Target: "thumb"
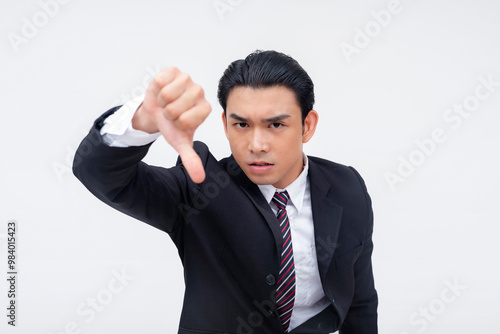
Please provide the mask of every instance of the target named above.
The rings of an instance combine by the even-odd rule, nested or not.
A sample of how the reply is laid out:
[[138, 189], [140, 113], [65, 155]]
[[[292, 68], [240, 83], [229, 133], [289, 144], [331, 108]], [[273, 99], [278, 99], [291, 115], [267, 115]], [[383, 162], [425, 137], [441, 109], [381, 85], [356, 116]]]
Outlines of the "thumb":
[[192, 144], [187, 143], [179, 145], [176, 149], [186, 170], [192, 181], [196, 183], [200, 183], [204, 181], [205, 177], [205, 173], [203, 165], [200, 157], [195, 151], [192, 146]]
[[157, 124], [160, 131], [163, 136], [172, 147], [177, 151], [186, 170], [193, 182], [200, 183], [204, 181], [205, 177], [205, 171], [201, 159], [193, 148], [193, 134], [188, 131], [176, 129], [171, 123], [159, 115], [157, 118]]

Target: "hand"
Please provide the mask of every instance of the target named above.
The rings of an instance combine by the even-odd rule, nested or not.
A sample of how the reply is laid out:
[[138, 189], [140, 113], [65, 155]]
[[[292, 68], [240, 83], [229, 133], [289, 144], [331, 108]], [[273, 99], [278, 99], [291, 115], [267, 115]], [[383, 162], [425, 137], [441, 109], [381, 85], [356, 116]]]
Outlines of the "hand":
[[154, 78], [147, 89], [144, 101], [135, 114], [132, 121], [133, 128], [150, 133], [160, 132], [167, 141], [178, 153], [186, 170], [193, 182], [200, 183], [205, 179], [205, 172], [200, 158], [193, 148], [193, 136], [196, 129], [206, 118], [211, 110], [211, 106], [205, 98], [203, 89], [192, 81], [189, 75], [181, 72], [174, 66], [161, 71]]

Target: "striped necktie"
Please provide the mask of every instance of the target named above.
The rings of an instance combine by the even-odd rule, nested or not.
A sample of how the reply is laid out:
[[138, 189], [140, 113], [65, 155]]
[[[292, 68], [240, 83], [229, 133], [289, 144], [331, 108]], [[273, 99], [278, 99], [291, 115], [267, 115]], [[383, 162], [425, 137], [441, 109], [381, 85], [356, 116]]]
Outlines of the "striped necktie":
[[272, 202], [278, 207], [277, 217], [281, 230], [283, 238], [283, 244], [281, 256], [280, 269], [278, 279], [276, 294], [276, 300], [278, 313], [282, 322], [285, 331], [287, 333], [294, 304], [295, 294], [295, 273], [293, 251], [291, 234], [289, 221], [286, 209], [286, 206], [289, 199], [289, 194], [285, 191], [280, 193], [276, 192], [272, 200]]

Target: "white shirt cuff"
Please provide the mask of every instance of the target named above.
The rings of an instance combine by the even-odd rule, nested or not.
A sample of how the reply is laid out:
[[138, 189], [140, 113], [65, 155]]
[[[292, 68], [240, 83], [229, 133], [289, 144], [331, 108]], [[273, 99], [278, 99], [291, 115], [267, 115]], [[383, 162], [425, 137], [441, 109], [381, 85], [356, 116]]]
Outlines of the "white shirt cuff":
[[144, 95], [135, 98], [129, 101], [125, 104], [113, 114], [109, 116], [104, 120], [104, 124], [100, 132], [103, 137], [104, 143], [112, 147], [118, 147], [141, 146], [148, 144], [156, 140], [160, 136], [160, 132], [151, 134], [143, 131], [137, 130], [132, 127], [132, 119], [135, 113], [144, 100]]

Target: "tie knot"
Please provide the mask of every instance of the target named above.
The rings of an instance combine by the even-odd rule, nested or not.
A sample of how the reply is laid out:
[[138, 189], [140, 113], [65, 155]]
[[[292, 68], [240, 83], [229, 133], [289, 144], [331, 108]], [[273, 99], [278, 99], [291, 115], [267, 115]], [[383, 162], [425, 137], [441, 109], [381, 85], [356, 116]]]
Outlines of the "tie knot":
[[288, 195], [287, 191], [283, 191], [285, 192], [279, 192], [281, 193], [275, 192], [272, 201], [279, 209], [285, 209], [286, 206], [289, 199], [289, 195]]

